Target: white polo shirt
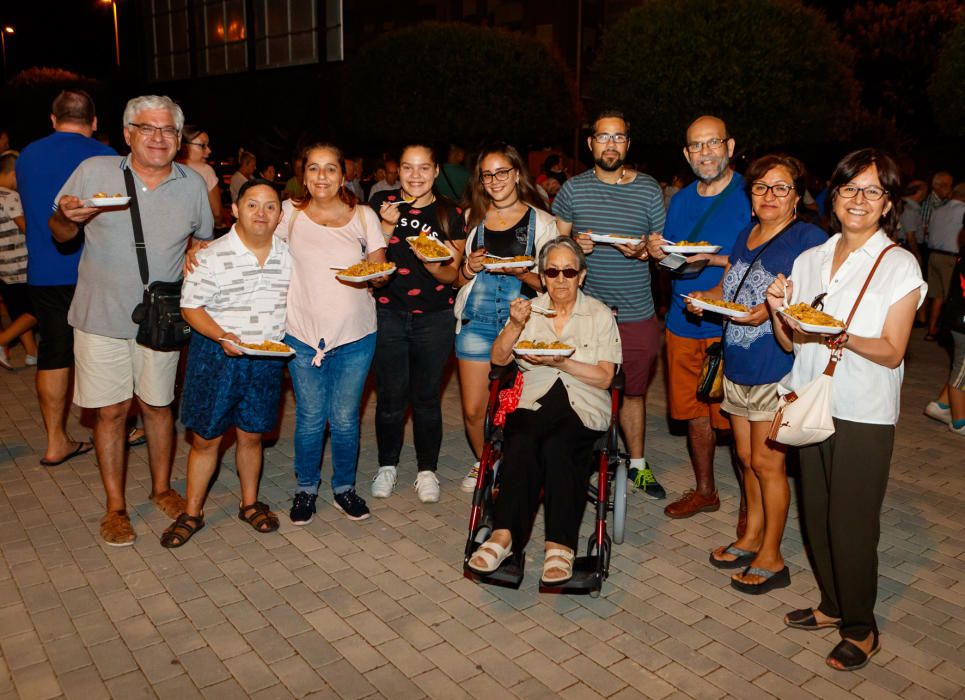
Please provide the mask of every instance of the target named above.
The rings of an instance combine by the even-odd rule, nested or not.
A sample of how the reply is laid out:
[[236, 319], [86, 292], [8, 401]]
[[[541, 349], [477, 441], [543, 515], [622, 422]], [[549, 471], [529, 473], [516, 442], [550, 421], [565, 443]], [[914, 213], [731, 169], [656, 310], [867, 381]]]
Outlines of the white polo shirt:
[[[893, 241], [880, 229], [859, 249], [852, 252], [831, 279], [830, 274], [835, 248], [842, 234], [833, 235], [827, 242], [800, 255], [792, 267], [793, 294], [790, 303], [811, 303], [817, 295], [825, 292], [823, 311], [845, 322], [878, 254]], [[872, 424], [895, 425], [899, 416], [900, 389], [903, 378], [903, 363], [891, 370], [846, 349], [837, 365], [832, 383], [832, 416], [845, 420]], [[850, 335], [879, 339], [890, 307], [913, 290], [919, 289], [918, 306], [924, 299], [927, 288], [915, 257], [904, 249], [896, 248], [889, 251], [882, 260], [848, 328]], [[793, 347], [795, 358], [791, 372], [780, 381], [781, 393], [800, 390], [825, 370], [831, 352], [822, 342], [823, 336], [795, 333]]]
[[204, 308], [225, 331], [234, 333], [247, 343], [257, 343], [265, 340], [278, 341], [284, 336], [287, 294], [292, 272], [292, 261], [287, 244], [273, 235], [271, 250], [263, 266], [259, 265], [257, 258], [242, 242], [233, 226], [230, 232], [197, 253], [197, 266], [183, 279], [181, 308]]

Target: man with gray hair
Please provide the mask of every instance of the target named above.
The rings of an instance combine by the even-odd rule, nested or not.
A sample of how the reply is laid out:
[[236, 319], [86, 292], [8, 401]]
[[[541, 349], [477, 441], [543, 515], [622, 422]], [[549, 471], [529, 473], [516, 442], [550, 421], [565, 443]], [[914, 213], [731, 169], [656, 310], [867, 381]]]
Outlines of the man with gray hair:
[[180, 108], [169, 98], [151, 95], [130, 99], [123, 114], [125, 140], [132, 150], [128, 157], [102, 156], [83, 160], [60, 190], [49, 225], [57, 242], [72, 241], [82, 230], [87, 241], [79, 264], [77, 289], [67, 318], [74, 329], [75, 370], [75, 404], [96, 410], [94, 442], [107, 499], [107, 511], [101, 522], [101, 536], [109, 546], [133, 545], [135, 535], [126, 509], [125, 484], [126, 419], [132, 398], [136, 396], [143, 416], [152, 480], [151, 500], [170, 518], [176, 518], [184, 509], [184, 500], [170, 486], [174, 439], [172, 406], [179, 353], [152, 350], [135, 342], [138, 325], [130, 318], [144, 291], [135, 250], [133, 221], [130, 204], [100, 208], [88, 200], [96, 195], [126, 193], [126, 171], [132, 175], [148, 262], [149, 282], [179, 280], [189, 240], [212, 237], [213, 221], [205, 182], [196, 172], [173, 161], [179, 149], [184, 117]]

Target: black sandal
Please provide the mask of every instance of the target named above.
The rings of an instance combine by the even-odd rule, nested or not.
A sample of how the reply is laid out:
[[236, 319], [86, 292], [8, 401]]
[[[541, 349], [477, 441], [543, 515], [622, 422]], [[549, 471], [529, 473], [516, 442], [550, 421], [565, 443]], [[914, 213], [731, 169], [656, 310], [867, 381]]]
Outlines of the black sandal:
[[238, 515], [239, 519], [249, 524], [257, 531], [264, 534], [276, 531], [279, 527], [279, 518], [272, 512], [271, 512], [268, 505], [259, 501], [250, 505], [240, 507]]
[[[878, 631], [873, 631], [873, 644], [871, 650], [866, 653], [851, 640], [843, 639], [832, 651], [826, 659], [827, 665], [837, 671], [855, 671], [866, 667], [872, 658], [881, 648]], [[836, 661], [839, 665], [833, 665], [831, 661]]]
[[182, 512], [177, 518], [164, 532], [161, 537], [160, 544], [166, 548], [176, 548], [181, 546], [191, 539], [191, 537], [204, 527], [205, 523], [202, 516], [192, 516]]
[[813, 609], [809, 608], [793, 610], [784, 616], [784, 623], [789, 627], [810, 631], [833, 627], [840, 627], [841, 623], [840, 619], [833, 620], [828, 622], [818, 623]]
[[732, 560], [723, 559], [719, 559], [715, 554], [717, 550], [713, 550], [709, 556], [709, 560], [712, 565], [719, 569], [733, 569], [747, 567], [753, 560], [757, 556], [757, 552], [742, 549], [737, 547], [735, 543], [731, 543], [720, 553], [733, 555], [736, 558]]

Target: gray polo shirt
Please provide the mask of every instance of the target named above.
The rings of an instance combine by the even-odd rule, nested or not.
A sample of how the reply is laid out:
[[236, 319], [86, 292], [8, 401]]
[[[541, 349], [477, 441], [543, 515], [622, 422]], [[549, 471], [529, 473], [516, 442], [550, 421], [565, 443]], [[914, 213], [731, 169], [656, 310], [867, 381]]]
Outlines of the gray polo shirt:
[[[68, 315], [70, 325], [85, 332], [115, 338], [136, 338], [137, 325], [130, 319], [134, 308], [142, 300], [143, 292], [134, 245], [130, 207], [100, 211], [84, 227], [85, 245], [79, 264], [76, 290]], [[212, 236], [213, 218], [204, 181], [194, 170], [173, 162], [170, 175], [151, 191], [134, 174], [148, 260], [149, 282], [181, 280], [184, 257], [190, 237], [209, 240]], [[83, 161], [66, 181], [55, 200], [69, 194], [85, 199], [102, 192], [107, 194], [126, 193], [123, 168], [127, 167], [129, 157], [97, 156]]]

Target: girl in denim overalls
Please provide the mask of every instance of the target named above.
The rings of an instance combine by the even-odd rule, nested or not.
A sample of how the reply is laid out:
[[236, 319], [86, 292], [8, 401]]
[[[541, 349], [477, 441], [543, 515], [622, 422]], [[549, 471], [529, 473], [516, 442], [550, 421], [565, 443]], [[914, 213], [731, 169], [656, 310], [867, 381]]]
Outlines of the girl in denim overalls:
[[[457, 322], [456, 350], [465, 424], [471, 447], [477, 459], [483, 448], [483, 425], [487, 403], [491, 345], [509, 318], [509, 304], [515, 298], [541, 289], [540, 277], [528, 268], [484, 269], [483, 258], [488, 255], [507, 257], [522, 255], [535, 257], [544, 243], [557, 235], [554, 219], [547, 213], [518, 152], [511, 145], [499, 144], [479, 153], [471, 180], [471, 199], [467, 219], [468, 236], [465, 257], [454, 286], [460, 287], [455, 306]], [[463, 491], [473, 491], [478, 473], [478, 460], [461, 483]]]

